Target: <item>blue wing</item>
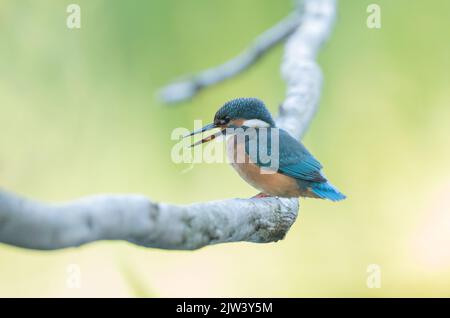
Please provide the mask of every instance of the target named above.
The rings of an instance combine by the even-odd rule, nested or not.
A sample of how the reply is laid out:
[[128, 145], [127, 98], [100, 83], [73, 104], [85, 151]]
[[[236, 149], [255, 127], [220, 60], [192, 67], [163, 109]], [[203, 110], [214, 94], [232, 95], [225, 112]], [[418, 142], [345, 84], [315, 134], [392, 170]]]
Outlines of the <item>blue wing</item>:
[[266, 144], [269, 156], [272, 155], [272, 135], [270, 131], [273, 129], [277, 129], [279, 138], [279, 157], [278, 172], [297, 179], [314, 182], [327, 182], [326, 178], [321, 173], [322, 166], [318, 160], [314, 158], [308, 150], [299, 142], [284, 130], [276, 128], [269, 128], [266, 136], [259, 133], [257, 134], [258, 142], [258, 155], [256, 158], [249, 150], [249, 143], [246, 139], [246, 151], [253, 162], [262, 167], [266, 167], [269, 165], [261, 160], [259, 153], [261, 145]]
[[297, 179], [316, 182], [327, 182], [321, 172], [322, 166], [318, 160], [314, 158], [310, 152], [299, 142], [288, 133], [280, 128], [279, 130], [279, 136], [280, 144], [279, 142], [280, 163], [279, 172]]

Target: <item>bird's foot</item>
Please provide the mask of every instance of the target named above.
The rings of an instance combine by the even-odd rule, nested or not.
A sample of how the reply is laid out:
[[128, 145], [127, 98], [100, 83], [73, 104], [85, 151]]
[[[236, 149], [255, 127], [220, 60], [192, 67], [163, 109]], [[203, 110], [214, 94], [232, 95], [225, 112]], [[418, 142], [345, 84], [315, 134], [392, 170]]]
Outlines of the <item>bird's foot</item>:
[[262, 193], [262, 192], [252, 197], [253, 198], [260, 198], [271, 197], [271, 195], [264, 193]]

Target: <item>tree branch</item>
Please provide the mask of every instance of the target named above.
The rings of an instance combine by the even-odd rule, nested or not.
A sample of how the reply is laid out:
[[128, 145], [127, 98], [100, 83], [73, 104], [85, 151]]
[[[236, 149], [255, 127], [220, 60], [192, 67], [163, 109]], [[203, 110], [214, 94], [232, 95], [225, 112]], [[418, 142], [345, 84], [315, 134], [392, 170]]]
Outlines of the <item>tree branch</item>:
[[175, 103], [190, 99], [201, 90], [226, 80], [235, 76], [247, 69], [256, 62], [268, 51], [286, 38], [295, 31], [300, 23], [301, 17], [299, 12], [295, 11], [273, 27], [262, 34], [244, 51], [239, 55], [232, 59], [216, 67], [205, 70], [197, 74], [180, 81], [175, 82], [163, 88], [160, 92], [160, 96], [163, 101], [167, 103]]
[[320, 68], [316, 61], [317, 54], [321, 46], [328, 37], [332, 30], [334, 24], [336, 12], [336, 0], [306, 0], [304, 3], [304, 15], [302, 24], [292, 36], [288, 40], [285, 48], [285, 52], [281, 69], [282, 75], [287, 84], [286, 98], [280, 108], [280, 114], [276, 122], [279, 127], [281, 127], [297, 138], [302, 137], [309, 125], [316, 111], [319, 102], [322, 85], [322, 73]]
[[[180, 206], [153, 202], [144, 196], [136, 195], [105, 195], [85, 198], [58, 205], [48, 205], [20, 197], [12, 193], [0, 190], [0, 242], [25, 248], [49, 250], [77, 246], [90, 242], [101, 240], [123, 240], [147, 247], [170, 249], [195, 249], [207, 245], [228, 242], [245, 241], [263, 243], [276, 241], [283, 238], [296, 218], [298, 209], [298, 199], [267, 198], [261, 199], [233, 199]], [[331, 30], [335, 15], [336, 0], [305, 0], [302, 23], [289, 38], [281, 68], [283, 76], [287, 83], [287, 97], [280, 109], [280, 114], [277, 120], [278, 125], [296, 136], [302, 136], [316, 110], [320, 95], [322, 76], [315, 59], [319, 48]], [[273, 39], [269, 40], [270, 31], [260, 38], [266, 43], [259, 46], [257, 41], [254, 47], [268, 48], [280, 41], [281, 30], [272, 33]], [[170, 91], [176, 101], [186, 95], [186, 86], [172, 86]], [[225, 72], [227, 78], [235, 75], [253, 63], [248, 61], [232, 71]], [[225, 64], [215, 69], [222, 70]]]
[[296, 201], [288, 199], [234, 199], [214, 202], [198, 203], [184, 206], [156, 203], [143, 196], [137, 195], [104, 195], [85, 198], [59, 205], [49, 205], [29, 200], [8, 192], [0, 191], [0, 242], [27, 248], [49, 250], [76, 246], [100, 240], [124, 240], [146, 247], [187, 250], [199, 248], [207, 245], [228, 242], [246, 241], [253, 242], [270, 242], [282, 239], [295, 219], [298, 206]]

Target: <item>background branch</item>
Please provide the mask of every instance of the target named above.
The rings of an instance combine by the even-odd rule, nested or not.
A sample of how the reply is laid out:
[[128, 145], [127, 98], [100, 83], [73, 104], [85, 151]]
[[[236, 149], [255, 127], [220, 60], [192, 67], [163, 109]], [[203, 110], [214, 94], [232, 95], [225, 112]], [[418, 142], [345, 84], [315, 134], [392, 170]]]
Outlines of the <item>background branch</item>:
[[244, 71], [256, 62], [270, 49], [285, 39], [294, 32], [300, 23], [301, 17], [300, 12], [295, 11], [288, 16], [273, 27], [262, 34], [244, 51], [239, 55], [232, 59], [214, 68], [208, 69], [179, 81], [177, 81], [163, 88], [160, 92], [160, 96], [165, 103], [174, 103], [184, 101], [191, 98], [203, 89], [221, 82], [233, 77]]
[[[0, 242], [26, 248], [48, 250], [76, 246], [99, 240], [125, 240], [142, 246], [169, 249], [195, 249], [207, 245], [225, 242], [245, 241], [263, 243], [275, 241], [283, 238], [296, 218], [298, 209], [298, 199], [267, 198], [261, 199], [234, 199], [193, 204], [184, 206], [156, 203], [143, 196], [137, 195], [106, 195], [84, 198], [63, 204], [51, 205], [41, 203], [20, 197], [12, 193], [0, 190]], [[316, 110], [319, 99], [322, 82], [321, 72], [315, 60], [319, 48], [331, 30], [335, 16], [336, 0], [305, 0], [301, 26], [295, 26], [294, 34], [287, 26], [293, 27], [296, 13], [259, 37], [253, 46], [255, 54], [246, 55], [254, 58], [236, 58], [240, 67], [227, 66], [232, 68], [230, 72], [225, 70], [227, 63], [209, 72], [227, 75], [221, 77], [216, 75], [211, 77], [204, 87], [235, 75], [250, 65], [266, 50], [292, 33], [288, 40], [281, 68], [283, 77], [287, 84], [287, 97], [280, 109], [280, 114], [277, 120], [278, 125], [298, 137], [303, 134]], [[184, 84], [172, 86], [164, 91], [174, 98], [169, 97], [169, 102], [190, 97], [192, 92], [198, 91], [198, 84], [194, 91], [188, 90]]]
[[280, 107], [279, 116], [276, 121], [277, 125], [286, 130], [296, 138], [302, 137], [309, 125], [316, 111], [319, 102], [322, 85], [322, 73], [320, 67], [316, 61], [317, 55], [320, 48], [331, 32], [334, 24], [336, 12], [336, 0], [310, 0], [304, 2], [304, 12], [303, 21], [296, 31], [288, 40], [285, 47], [285, 51], [281, 69], [282, 76], [287, 84], [286, 98]]

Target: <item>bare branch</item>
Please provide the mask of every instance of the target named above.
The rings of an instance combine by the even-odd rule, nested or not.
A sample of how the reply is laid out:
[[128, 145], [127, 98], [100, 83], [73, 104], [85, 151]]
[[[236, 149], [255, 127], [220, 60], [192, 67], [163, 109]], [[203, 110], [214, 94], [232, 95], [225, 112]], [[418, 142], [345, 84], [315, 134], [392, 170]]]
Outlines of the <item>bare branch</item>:
[[[22, 198], [14, 194], [0, 190], [0, 242], [25, 248], [50, 250], [75, 246], [99, 240], [125, 240], [142, 246], [169, 249], [194, 249], [217, 243], [244, 241], [264, 243], [276, 241], [283, 238], [295, 220], [298, 210], [298, 200], [273, 198], [255, 199], [234, 199], [181, 206], [153, 202], [144, 196], [134, 195], [107, 195], [85, 198], [59, 205], [48, 205]], [[287, 83], [287, 97], [280, 109], [280, 115], [277, 121], [278, 125], [297, 137], [303, 134], [317, 108], [322, 82], [321, 72], [315, 60], [319, 48], [329, 34], [335, 17], [336, 0], [305, 0], [303, 22], [289, 38], [282, 65], [282, 74]], [[270, 32], [261, 37], [265, 45], [259, 46], [258, 40], [254, 46], [259, 48], [260, 53], [282, 39], [276, 36], [269, 42]], [[173, 87], [165, 92], [173, 95], [172, 101], [187, 98], [186, 88], [177, 93], [177, 87]], [[235, 75], [252, 63], [252, 58], [245, 63], [240, 62], [238, 68], [228, 65], [233, 71], [225, 71], [228, 77]], [[220, 78], [212, 76], [211, 84], [218, 82]], [[282, 33], [279, 29], [274, 35]], [[221, 65], [217, 70], [227, 67]]]
[[287, 84], [286, 98], [280, 108], [280, 114], [277, 120], [277, 125], [286, 130], [295, 137], [299, 138], [303, 135], [317, 110], [322, 86], [322, 73], [320, 68], [316, 61], [317, 54], [321, 46], [331, 32], [334, 23], [336, 12], [336, 0], [308, 0], [304, 2], [305, 13], [302, 24], [297, 30], [288, 40], [285, 49], [284, 58], [281, 67], [282, 75]]
[[270, 49], [288, 37], [297, 28], [300, 23], [300, 13], [295, 11], [273, 27], [265, 32], [253, 41], [255, 42], [239, 55], [221, 65], [204, 71], [180, 81], [170, 84], [161, 90], [160, 96], [165, 103], [175, 103], [190, 99], [200, 91], [200, 90], [221, 82], [233, 77], [244, 71], [256, 62]]
[[77, 246], [87, 243], [102, 240], [124, 240], [146, 247], [187, 250], [218, 243], [243, 241], [265, 243], [282, 239], [296, 218], [298, 207], [298, 201], [289, 199], [235, 199], [193, 204], [184, 206], [156, 203], [143, 196], [137, 195], [106, 195], [90, 197], [59, 205], [49, 205], [29, 200], [8, 192], [0, 191], [0, 242], [31, 249], [50, 250]]

